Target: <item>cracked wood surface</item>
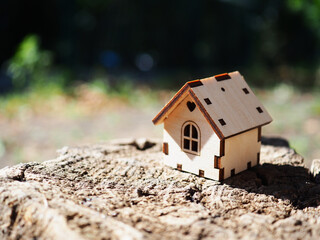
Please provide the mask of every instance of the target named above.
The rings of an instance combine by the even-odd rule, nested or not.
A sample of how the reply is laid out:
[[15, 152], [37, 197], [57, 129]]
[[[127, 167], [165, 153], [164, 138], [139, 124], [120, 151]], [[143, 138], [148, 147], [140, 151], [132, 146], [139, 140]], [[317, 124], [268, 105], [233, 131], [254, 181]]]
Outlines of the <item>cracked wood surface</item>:
[[0, 239], [175, 239], [320, 239], [320, 185], [311, 179], [307, 169], [303, 165], [303, 158], [290, 149], [286, 141], [279, 139], [264, 138], [261, 153], [261, 166], [255, 167], [226, 180], [221, 183], [169, 168], [163, 165], [160, 141], [147, 141], [121, 140], [102, 145], [94, 145], [61, 149], [56, 159], [40, 163], [21, 164], [0, 169]]

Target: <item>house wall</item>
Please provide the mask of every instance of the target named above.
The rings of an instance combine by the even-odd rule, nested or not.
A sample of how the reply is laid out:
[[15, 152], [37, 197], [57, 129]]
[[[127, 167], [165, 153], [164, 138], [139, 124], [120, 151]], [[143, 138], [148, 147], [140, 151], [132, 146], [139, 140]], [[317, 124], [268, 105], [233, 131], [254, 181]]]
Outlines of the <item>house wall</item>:
[[231, 176], [231, 170], [235, 168], [235, 174], [236, 174], [247, 169], [247, 163], [251, 161], [251, 166], [254, 166], [258, 164], [257, 158], [260, 151], [261, 142], [258, 139], [258, 128], [251, 130], [235, 136], [225, 139], [225, 156], [221, 158], [221, 167], [224, 168], [224, 177], [225, 179]]
[[[219, 176], [219, 169], [214, 169], [214, 157], [215, 155], [219, 156], [220, 146], [220, 141], [200, 111], [197, 106], [191, 113], [187, 106], [187, 102], [192, 100], [190, 96], [188, 95], [167, 118], [164, 122], [164, 143], [168, 143], [168, 155], [164, 155], [164, 160], [165, 164], [175, 168], [177, 168], [177, 164], [181, 164], [183, 171], [199, 174], [199, 170], [204, 170], [204, 177], [210, 178], [218, 180]], [[184, 152], [182, 149], [182, 126], [187, 121], [192, 121], [197, 124], [197, 125], [200, 130], [200, 155], [196, 155]]]

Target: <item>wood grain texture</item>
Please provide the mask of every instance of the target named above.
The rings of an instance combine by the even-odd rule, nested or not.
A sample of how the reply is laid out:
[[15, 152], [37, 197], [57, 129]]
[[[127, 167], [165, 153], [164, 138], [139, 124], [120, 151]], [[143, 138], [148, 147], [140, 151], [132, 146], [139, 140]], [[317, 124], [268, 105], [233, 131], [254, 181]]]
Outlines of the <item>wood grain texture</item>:
[[[239, 72], [233, 72], [228, 75], [232, 78], [230, 79], [222, 81], [216, 81], [215, 77], [202, 79], [203, 86], [192, 89], [192, 90], [205, 108], [209, 115], [219, 128], [225, 138], [229, 137], [248, 130], [270, 123], [272, 119], [261, 103], [254, 94], [242, 77]], [[208, 105], [204, 102], [207, 97], [214, 104]], [[243, 88], [249, 89], [250, 93], [246, 94], [242, 91]], [[225, 125], [220, 124], [218, 119], [223, 119]], [[263, 111], [261, 114], [257, 110], [258, 106]], [[224, 91], [220, 89], [224, 88]]]
[[[220, 151], [220, 141], [218, 137], [214, 132], [201, 112], [198, 106], [191, 112], [187, 107], [187, 103], [194, 100], [191, 96], [188, 96], [184, 99], [183, 99], [173, 112], [167, 118], [164, 123], [164, 136], [163, 141], [168, 143], [169, 150], [169, 154], [164, 156], [164, 163], [169, 166], [174, 167], [178, 164], [182, 164], [182, 170], [190, 172], [195, 174], [199, 174], [199, 169], [204, 170], [204, 176], [213, 179], [218, 179], [219, 174], [219, 170], [214, 168], [214, 155], [219, 155]], [[196, 124], [199, 132], [199, 144], [198, 146], [200, 150], [197, 154], [192, 152], [183, 150], [183, 128], [187, 123]]]
[[261, 142], [258, 142], [258, 128], [252, 130], [242, 133], [230, 138], [225, 139], [225, 153], [223, 157], [221, 157], [221, 164], [220, 168], [225, 168], [224, 177], [227, 178], [231, 176], [232, 169], [234, 169], [235, 173], [236, 174], [247, 169], [247, 162], [251, 162], [252, 166], [258, 165], [257, 159], [257, 155], [260, 151]]
[[190, 90], [188, 91], [190, 95], [197, 105], [199, 107], [200, 111], [203, 115], [209, 124], [212, 128], [215, 133], [219, 138], [219, 139], [223, 139], [224, 137], [223, 133], [222, 132], [215, 122], [214, 122], [204, 106], [198, 98], [192, 89], [188, 89]]
[[119, 141], [112, 143], [60, 149], [57, 159], [41, 163], [28, 163], [0, 169], [0, 239], [77, 239], [210, 239], [305, 239], [320, 239], [319, 200], [319, 185], [312, 181], [308, 172], [303, 166], [303, 158], [286, 146], [272, 146], [278, 141], [262, 139], [263, 144], [261, 151], [262, 166], [255, 167], [227, 180], [222, 184], [167, 167], [162, 162], [161, 143], [152, 141], [138, 148], [142, 141]]

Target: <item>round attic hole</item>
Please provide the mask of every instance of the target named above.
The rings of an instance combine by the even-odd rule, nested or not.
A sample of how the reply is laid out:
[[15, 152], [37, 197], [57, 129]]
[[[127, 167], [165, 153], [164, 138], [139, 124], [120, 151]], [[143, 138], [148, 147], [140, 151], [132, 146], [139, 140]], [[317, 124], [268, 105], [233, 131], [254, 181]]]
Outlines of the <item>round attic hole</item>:
[[221, 90], [224, 92], [225, 92], [225, 90], [222, 86]]

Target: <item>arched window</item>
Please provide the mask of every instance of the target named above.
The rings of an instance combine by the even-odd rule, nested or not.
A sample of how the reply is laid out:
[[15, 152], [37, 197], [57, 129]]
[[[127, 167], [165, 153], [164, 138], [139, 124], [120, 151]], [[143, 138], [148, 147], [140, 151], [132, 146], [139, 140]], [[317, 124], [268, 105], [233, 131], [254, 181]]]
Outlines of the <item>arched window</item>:
[[200, 132], [198, 126], [193, 122], [187, 121], [182, 127], [182, 147], [183, 151], [194, 154], [199, 154], [200, 150]]

